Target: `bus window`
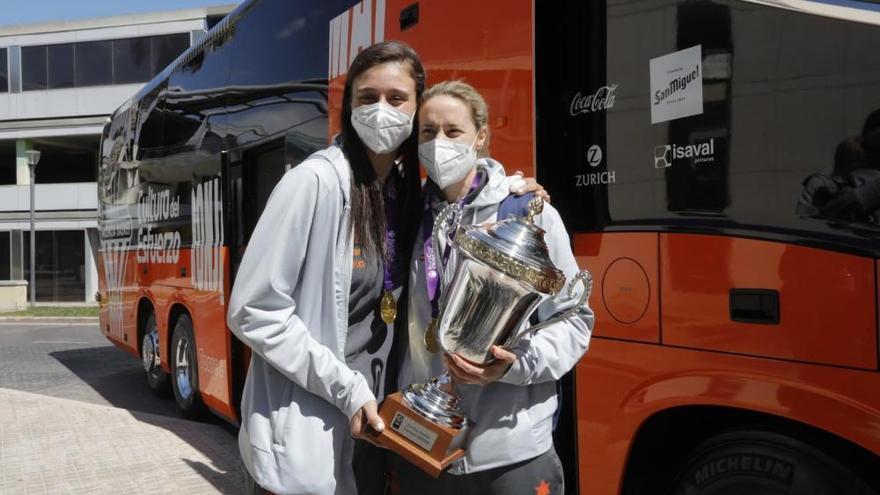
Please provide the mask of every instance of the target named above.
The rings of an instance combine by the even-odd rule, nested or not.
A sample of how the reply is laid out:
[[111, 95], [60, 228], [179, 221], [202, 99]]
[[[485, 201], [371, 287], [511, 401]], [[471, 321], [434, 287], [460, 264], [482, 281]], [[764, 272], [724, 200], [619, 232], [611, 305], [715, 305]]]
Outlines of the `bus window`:
[[567, 7], [563, 17], [556, 6], [536, 4], [536, 71], [557, 76], [536, 78], [538, 179], [550, 189], [567, 225], [575, 231], [658, 230], [710, 231], [810, 244], [858, 253], [875, 253], [880, 232], [880, 101], [877, 59], [864, 56], [865, 47], [880, 46], [880, 30], [867, 24], [735, 1], [679, 1], [644, 10], [621, 2], [589, 2]]
[[155, 87], [142, 97], [139, 103], [138, 118], [139, 125], [135, 132], [135, 140], [137, 147], [135, 155], [139, 160], [145, 160], [162, 155], [164, 144], [164, 126], [165, 122], [164, 107], [164, 98], [160, 95], [168, 85], [164, 82]]
[[[204, 46], [202, 50], [193, 52], [184, 58], [179, 66], [174, 69], [169, 79], [165, 102], [165, 143], [169, 153], [203, 152], [212, 154], [218, 153], [225, 148], [226, 131], [225, 90], [229, 80], [231, 56], [230, 43], [234, 36], [235, 31], [229, 28], [216, 32], [198, 43]], [[212, 175], [219, 172], [219, 167], [213, 174], [201, 169], [192, 170], [198, 175]], [[195, 164], [189, 164], [183, 168], [192, 169]]]

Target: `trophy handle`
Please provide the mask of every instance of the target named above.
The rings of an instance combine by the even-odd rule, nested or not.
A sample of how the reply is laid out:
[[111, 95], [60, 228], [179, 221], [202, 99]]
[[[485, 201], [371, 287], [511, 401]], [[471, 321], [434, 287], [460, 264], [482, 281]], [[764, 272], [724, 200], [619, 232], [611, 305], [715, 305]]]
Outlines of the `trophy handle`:
[[[445, 235], [448, 243], [449, 241], [449, 232], [456, 232], [461, 219], [462, 206], [457, 201], [446, 206], [438, 215], [434, 223], [432, 234], [432, 248], [437, 272], [440, 281], [444, 281], [442, 254], [439, 247], [439, 240], [441, 235]], [[452, 217], [450, 222], [449, 217]]]
[[587, 270], [581, 270], [573, 277], [572, 281], [569, 285], [567, 296], [563, 299], [557, 299], [557, 302], [564, 303], [574, 299], [575, 295], [575, 288], [578, 282], [584, 284], [584, 290], [576, 304], [562, 314], [545, 321], [527, 328], [518, 334], [514, 341], [508, 346], [512, 347], [527, 333], [532, 333], [537, 331], [561, 320], [568, 318], [576, 312], [587, 302], [591, 295], [593, 282], [591, 273]]

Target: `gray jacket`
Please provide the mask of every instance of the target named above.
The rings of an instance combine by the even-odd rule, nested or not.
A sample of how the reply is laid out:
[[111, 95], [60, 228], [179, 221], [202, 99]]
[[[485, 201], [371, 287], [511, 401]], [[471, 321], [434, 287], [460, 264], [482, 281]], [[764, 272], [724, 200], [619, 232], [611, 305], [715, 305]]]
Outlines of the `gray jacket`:
[[313, 155], [285, 174], [273, 191], [255, 229], [239, 267], [229, 303], [227, 322], [232, 332], [253, 350], [243, 393], [239, 447], [246, 468], [261, 486], [277, 494], [356, 494], [351, 464], [353, 445], [348, 420], [365, 403], [374, 398], [364, 377], [344, 364], [344, 346], [348, 325], [348, 308], [353, 248], [349, 215], [350, 168], [340, 148], [332, 146]]
[[[552, 418], [557, 407], [555, 382], [572, 368], [587, 350], [593, 324], [593, 313], [587, 306], [573, 316], [551, 325], [524, 339], [513, 350], [519, 357], [500, 381], [485, 386], [459, 385], [464, 412], [475, 424], [467, 430], [465, 444], [466, 456], [449, 471], [454, 474], [482, 471], [535, 457], [547, 451], [552, 445]], [[431, 354], [424, 346], [424, 334], [431, 317], [431, 308], [427, 295], [420, 232], [411, 262], [408, 313], [409, 352], [405, 353], [399, 376], [399, 385], [403, 388], [412, 383], [424, 382], [444, 370], [440, 354]], [[463, 210], [462, 225], [494, 222], [500, 202], [509, 194], [502, 164], [490, 159], [481, 159], [477, 164], [488, 173], [489, 181], [474, 200]], [[536, 223], [545, 230], [551, 260], [570, 280], [579, 270], [572, 252], [566, 230], [556, 210], [546, 204]], [[570, 308], [575, 303], [561, 304], [549, 299], [537, 308], [538, 319], [543, 321]]]

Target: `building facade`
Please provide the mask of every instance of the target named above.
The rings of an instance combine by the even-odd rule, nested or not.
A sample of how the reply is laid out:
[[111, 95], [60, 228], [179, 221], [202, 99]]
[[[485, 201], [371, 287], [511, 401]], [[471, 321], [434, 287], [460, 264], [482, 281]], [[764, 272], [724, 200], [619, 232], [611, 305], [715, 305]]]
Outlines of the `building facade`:
[[30, 175], [25, 152], [34, 148], [42, 153], [35, 171], [35, 253], [36, 299], [37, 303], [92, 302], [97, 288], [97, 197], [96, 174], [102, 128], [110, 114], [232, 10], [232, 5], [83, 20], [0, 27], [0, 280], [30, 280]]

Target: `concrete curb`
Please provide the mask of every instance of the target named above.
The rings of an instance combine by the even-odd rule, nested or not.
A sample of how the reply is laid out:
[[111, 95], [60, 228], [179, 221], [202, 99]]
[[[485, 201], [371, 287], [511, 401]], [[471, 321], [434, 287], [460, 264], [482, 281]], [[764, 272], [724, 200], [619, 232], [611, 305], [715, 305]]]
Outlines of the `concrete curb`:
[[98, 317], [79, 317], [49, 316], [32, 317], [28, 316], [0, 316], [0, 324], [15, 324], [19, 323], [32, 324], [94, 324], [96, 325], [100, 322]]

